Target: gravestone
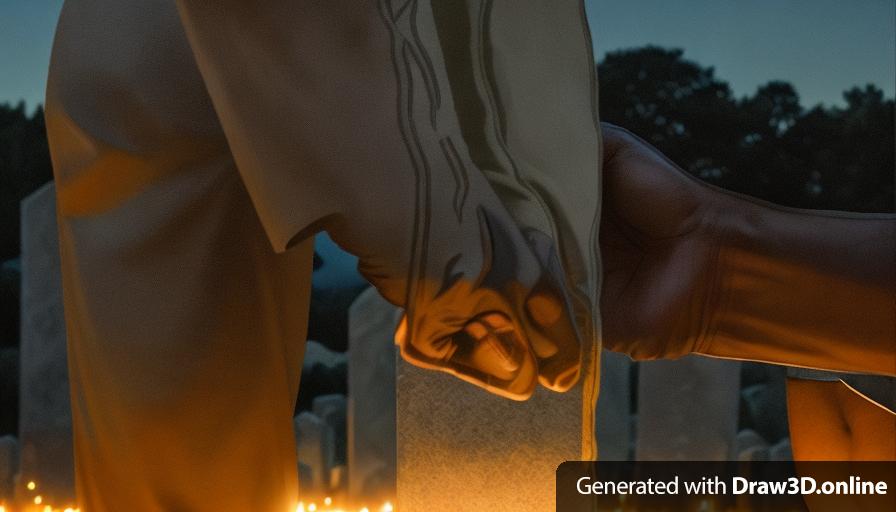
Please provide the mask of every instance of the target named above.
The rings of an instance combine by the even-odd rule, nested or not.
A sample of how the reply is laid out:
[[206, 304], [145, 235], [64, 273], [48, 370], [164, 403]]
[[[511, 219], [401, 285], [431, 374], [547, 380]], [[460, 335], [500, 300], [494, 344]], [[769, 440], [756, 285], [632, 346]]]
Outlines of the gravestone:
[[346, 354], [334, 351], [329, 349], [317, 341], [307, 339], [303, 361], [303, 368], [311, 368], [316, 364], [320, 364], [331, 368], [347, 361]]
[[687, 356], [680, 359], [641, 362], [639, 368], [637, 447], [636, 460], [700, 460], [713, 461], [737, 459], [736, 443], [740, 391], [740, 362], [697, 356]]
[[334, 465], [344, 465], [346, 462], [346, 427], [347, 401], [345, 396], [340, 394], [330, 394], [316, 397], [313, 401], [312, 411], [315, 415], [326, 423], [333, 432], [334, 436]]
[[632, 442], [630, 372], [632, 361], [627, 355], [604, 350], [602, 354], [601, 363], [601, 376], [600, 393], [598, 398], [596, 420], [596, 433], [599, 450], [599, 460], [612, 461], [630, 460], [630, 446]]
[[[393, 333], [401, 312], [372, 289], [362, 294], [352, 306], [350, 317], [349, 410], [349, 484], [353, 498], [363, 500], [380, 499], [379, 489], [397, 489], [397, 508], [404, 512], [458, 509], [503, 511], [534, 510], [554, 510], [554, 470], [564, 460], [580, 460], [582, 452], [582, 397], [581, 384], [566, 394], [553, 393], [542, 388], [527, 402], [517, 402], [495, 396], [448, 375], [415, 367], [394, 356]], [[395, 394], [388, 393], [396, 374], [397, 362], [397, 389]], [[396, 473], [395, 451], [398, 455], [397, 484], [393, 484]], [[397, 425], [397, 449], [389, 450], [394, 445]]]
[[9, 501], [13, 498], [13, 486], [15, 477], [18, 470], [18, 442], [16, 438], [12, 436], [2, 436], [0, 439], [0, 504]]
[[786, 367], [775, 365], [766, 365], [766, 380], [743, 388], [741, 394], [746, 414], [746, 421], [750, 427], [757, 431], [765, 439], [772, 444], [789, 435], [787, 417], [786, 394]]
[[769, 458], [773, 461], [789, 461], [793, 460], [793, 455], [791, 443], [789, 438], [784, 438], [769, 448]]
[[305, 411], [294, 418], [294, 423], [298, 461], [300, 469], [300, 483], [302, 495], [323, 495], [329, 491], [330, 470], [334, 461], [334, 448], [333, 431], [324, 421], [312, 413]]
[[396, 349], [393, 339], [393, 333], [399, 319], [399, 310], [384, 300], [375, 289], [371, 288], [362, 293], [351, 306], [349, 314], [348, 415], [348, 472], [349, 494], [352, 500], [378, 503], [395, 500], [396, 475]]
[[398, 380], [398, 509], [409, 512], [436, 510], [549, 511], [555, 507], [555, 470], [563, 461], [582, 459], [582, 393], [580, 384], [563, 395], [539, 388], [527, 402], [516, 402], [493, 395], [448, 375], [418, 368], [399, 360]]
[[397, 389], [398, 465], [397, 508], [403, 512], [442, 510], [537, 511], [553, 511], [555, 506], [555, 469], [565, 460], [581, 460], [583, 451], [583, 410], [590, 410], [583, 402], [582, 382], [566, 393], [555, 393], [539, 387], [529, 401], [519, 402], [496, 396], [447, 374], [418, 368], [399, 358]]
[[767, 441], [755, 431], [751, 429], [745, 429], [738, 432], [736, 436], [735, 449], [737, 456], [737, 460], [746, 461], [755, 461], [768, 460], [770, 446]]
[[[72, 427], [66, 355], [66, 339], [61, 284], [61, 275], [54, 187], [52, 183], [44, 186], [25, 199], [21, 204], [22, 270], [21, 294], [20, 413], [19, 437], [20, 447], [20, 486], [29, 481], [38, 482], [43, 496], [58, 504], [74, 501], [74, 470], [72, 440]], [[17, 489], [18, 493], [24, 494], [24, 489]]]

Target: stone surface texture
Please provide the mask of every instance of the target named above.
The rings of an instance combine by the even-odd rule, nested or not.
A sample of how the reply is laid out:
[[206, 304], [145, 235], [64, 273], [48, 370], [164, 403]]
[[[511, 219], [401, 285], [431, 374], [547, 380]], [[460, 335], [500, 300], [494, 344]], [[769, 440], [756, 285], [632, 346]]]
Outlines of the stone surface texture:
[[334, 464], [334, 442], [332, 429], [321, 419], [314, 414], [306, 411], [301, 413], [294, 418], [298, 462], [300, 469], [300, 491], [303, 496], [317, 496], [326, 494], [329, 489], [330, 477], [330, 471]]
[[349, 313], [348, 416], [348, 474], [349, 494], [354, 499], [374, 499], [378, 501], [394, 500], [396, 485], [396, 362], [397, 352], [393, 339], [393, 333], [399, 319], [399, 310], [384, 300], [374, 289], [370, 288], [362, 293], [351, 306]]
[[12, 436], [2, 436], [0, 439], [0, 503], [11, 501], [13, 496], [13, 485], [18, 469], [18, 456], [19, 448], [17, 439]]
[[25, 199], [21, 204], [22, 242], [22, 303], [20, 385], [20, 420], [19, 429], [21, 482], [32, 480], [39, 482], [44, 496], [57, 503], [74, 500], [74, 481], [71, 414], [67, 365], [66, 337], [61, 284], [61, 275], [54, 186], [48, 183]]
[[736, 440], [740, 391], [740, 362], [697, 356], [687, 356], [680, 359], [643, 362], [639, 367], [638, 419], [636, 458], [640, 460], [730, 460], [737, 456]]
[[600, 393], [598, 398], [596, 418], [596, 432], [599, 454], [599, 460], [617, 461], [630, 459], [630, 446], [632, 442], [630, 373], [632, 362], [627, 355], [611, 352], [604, 350], [601, 357], [601, 377]]

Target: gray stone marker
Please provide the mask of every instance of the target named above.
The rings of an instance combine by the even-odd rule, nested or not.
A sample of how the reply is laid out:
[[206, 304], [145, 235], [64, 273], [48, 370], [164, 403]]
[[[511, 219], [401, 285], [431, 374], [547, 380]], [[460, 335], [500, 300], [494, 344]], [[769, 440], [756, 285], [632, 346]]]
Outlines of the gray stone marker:
[[[296, 439], [298, 461], [300, 466], [300, 482], [302, 495], [323, 495], [329, 491], [330, 470], [334, 461], [334, 448], [333, 431], [324, 421], [312, 413], [305, 411], [294, 418], [294, 424]], [[310, 475], [310, 479], [302, 477]]]
[[601, 377], [600, 394], [598, 398], [596, 418], [596, 434], [598, 442], [599, 460], [607, 460], [612, 461], [629, 460], [630, 456], [629, 452], [632, 441], [630, 372], [632, 361], [627, 355], [606, 351], [602, 352], [601, 365]]
[[18, 442], [16, 438], [12, 436], [4, 436], [0, 438], [0, 503], [8, 502], [12, 500], [13, 496], [13, 488], [14, 480], [18, 470]]
[[307, 340], [306, 343], [303, 364], [303, 368], [310, 368], [316, 364], [321, 364], [327, 367], [334, 367], [339, 364], [347, 361], [347, 355], [343, 353], [337, 352], [329, 349], [318, 342], [313, 340]]
[[768, 460], [769, 454], [769, 445], [767, 441], [755, 431], [751, 429], [746, 429], [738, 432], [736, 436], [736, 447], [737, 459], [743, 461], [759, 461]]
[[427, 512], [437, 510], [487, 510], [491, 512], [553, 511], [555, 507], [555, 472], [558, 465], [567, 460], [581, 460], [583, 447], [583, 392], [581, 383], [566, 393], [558, 394], [539, 387], [528, 401], [518, 402], [495, 396], [449, 375], [416, 367], [399, 359], [397, 396], [398, 456], [397, 509], [403, 512]]
[[396, 349], [393, 339], [393, 333], [399, 319], [400, 311], [384, 300], [374, 289], [370, 288], [362, 293], [351, 306], [349, 313], [348, 416], [348, 472], [349, 494], [352, 500], [374, 503], [396, 500]]
[[347, 400], [345, 396], [340, 394], [330, 394], [316, 397], [313, 401], [312, 407], [312, 411], [315, 415], [326, 423], [333, 432], [334, 436], [334, 465], [344, 465], [346, 462], [346, 430]]
[[[582, 389], [578, 386], [564, 395], [541, 389], [527, 402], [516, 402], [495, 396], [450, 376], [412, 366], [394, 355], [393, 333], [401, 312], [380, 297], [375, 290], [368, 290], [353, 303], [350, 315], [349, 414], [349, 487], [355, 499], [380, 499], [379, 489], [397, 488], [397, 509], [406, 512], [458, 509], [500, 511], [548, 511], [554, 509], [554, 471], [563, 460], [580, 460], [582, 449]], [[395, 484], [396, 452], [398, 456], [397, 480]]]
[[639, 368], [637, 447], [636, 460], [736, 460], [736, 441], [740, 391], [740, 362], [696, 356], [687, 356], [677, 360], [642, 362]]
[[582, 408], [581, 390], [577, 387], [562, 395], [539, 388], [527, 402], [516, 402], [495, 396], [446, 375], [420, 369], [400, 361], [398, 393], [398, 509], [404, 512], [447, 510], [477, 510], [516, 512], [522, 510], [537, 512], [552, 511], [555, 506], [555, 469], [564, 461], [581, 459]]
[[[66, 339], [61, 284], [61, 276], [54, 186], [48, 183], [22, 202], [21, 232], [22, 236], [22, 301], [20, 387], [20, 486], [31, 480], [38, 482], [42, 495], [56, 503], [68, 503], [74, 500], [74, 470], [71, 425], [71, 417], [66, 352]], [[25, 489], [16, 489], [21, 494]]]

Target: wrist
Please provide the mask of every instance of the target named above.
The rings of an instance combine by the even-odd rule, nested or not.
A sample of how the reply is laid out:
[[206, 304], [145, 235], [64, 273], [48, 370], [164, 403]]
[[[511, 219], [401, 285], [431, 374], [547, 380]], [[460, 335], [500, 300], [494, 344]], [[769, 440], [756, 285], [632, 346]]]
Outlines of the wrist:
[[896, 216], [815, 211], [787, 208], [731, 194], [725, 200], [725, 208], [719, 211], [714, 236], [718, 236], [721, 243], [718, 260], [719, 306], [701, 353], [711, 355], [836, 370], [896, 374], [896, 317], [893, 313], [896, 298]]

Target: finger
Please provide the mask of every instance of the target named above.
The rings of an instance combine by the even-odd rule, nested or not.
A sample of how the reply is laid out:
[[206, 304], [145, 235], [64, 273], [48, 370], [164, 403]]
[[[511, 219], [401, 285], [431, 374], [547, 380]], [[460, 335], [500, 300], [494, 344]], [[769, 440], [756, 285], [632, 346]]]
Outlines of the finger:
[[[413, 343], [407, 343], [407, 319], [403, 317], [396, 331], [396, 341], [401, 349], [402, 357], [415, 366], [447, 372], [496, 394], [516, 400], [525, 400], [531, 395], [537, 382], [537, 366], [533, 355], [516, 327], [505, 314], [493, 312], [478, 315], [452, 336], [441, 338], [422, 347]], [[434, 354], [439, 354], [441, 358], [429, 357]]]
[[539, 381], [544, 387], [556, 391], [566, 391], [575, 385], [579, 378], [581, 362], [581, 346], [580, 335], [577, 328], [570, 299], [567, 295], [562, 278], [563, 272], [558, 260], [552, 239], [539, 232], [532, 230], [526, 233], [527, 241], [542, 265], [542, 275], [525, 299], [522, 319], [527, 338], [537, 358]]
[[498, 313], [490, 313], [470, 322], [465, 328], [463, 335], [454, 337], [458, 347], [451, 359], [454, 363], [466, 366], [483, 372], [505, 381], [510, 381], [514, 379], [524, 363], [523, 359], [528, 355], [525, 343], [518, 334], [507, 317]]
[[581, 349], [577, 330], [571, 315], [560, 298], [539, 289], [527, 302], [528, 324], [528, 339], [537, 358], [539, 381], [546, 388], [560, 392], [567, 391], [577, 383], [580, 371]]
[[462, 332], [453, 337], [456, 349], [450, 360], [452, 371], [458, 376], [500, 395], [519, 400], [528, 398], [534, 390], [537, 380], [537, 365], [534, 356], [517, 328], [506, 315], [499, 313], [486, 313], [469, 322]]

